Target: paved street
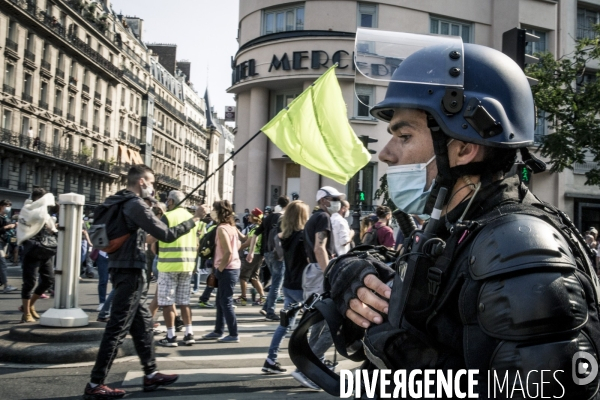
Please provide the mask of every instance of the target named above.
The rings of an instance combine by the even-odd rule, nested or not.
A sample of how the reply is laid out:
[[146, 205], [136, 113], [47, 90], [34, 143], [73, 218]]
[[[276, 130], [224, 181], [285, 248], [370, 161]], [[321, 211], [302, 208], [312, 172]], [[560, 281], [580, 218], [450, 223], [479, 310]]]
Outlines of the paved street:
[[[106, 383], [111, 386], [121, 387], [130, 393], [129, 398], [147, 398], [160, 399], [175, 396], [179, 399], [323, 399], [332, 397], [324, 392], [316, 392], [301, 387], [288, 373], [294, 370], [287, 354], [287, 339], [283, 344], [280, 361], [289, 372], [282, 375], [263, 375], [261, 370], [276, 323], [266, 322], [258, 312], [259, 307], [237, 307], [237, 313], [241, 344], [223, 344], [212, 341], [198, 343], [192, 346], [180, 346], [176, 348], [156, 347], [156, 353], [160, 371], [181, 374], [180, 380], [174, 385], [151, 393], [144, 393], [140, 388], [142, 372], [137, 357], [127, 357], [116, 360]], [[53, 365], [25, 365], [0, 363], [0, 396], [3, 400], [22, 399], [71, 399], [80, 398], [92, 367], [92, 363]], [[0, 294], [0, 331], [6, 331], [20, 320], [20, 314], [17, 310], [20, 300], [20, 292], [16, 291], [9, 294]], [[90, 320], [95, 321], [97, 314], [97, 279], [84, 279], [80, 285], [80, 307], [90, 315]], [[213, 330], [215, 314], [214, 309], [200, 309], [194, 305], [193, 312], [194, 333], [196, 338]], [[9, 267], [10, 284], [20, 287], [20, 267]], [[39, 300], [35, 307], [41, 313], [53, 305], [53, 299]], [[346, 360], [339, 365], [345, 367], [356, 365]], [[151, 293], [155, 290], [152, 284]]]

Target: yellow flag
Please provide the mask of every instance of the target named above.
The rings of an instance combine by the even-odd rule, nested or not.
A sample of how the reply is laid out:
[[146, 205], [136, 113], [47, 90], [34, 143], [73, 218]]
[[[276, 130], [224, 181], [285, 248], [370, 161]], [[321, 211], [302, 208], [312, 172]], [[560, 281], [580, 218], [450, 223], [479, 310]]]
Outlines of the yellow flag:
[[369, 162], [371, 158], [370, 154], [356, 135], [348, 121], [346, 106], [335, 72], [336, 66], [332, 66], [309, 87], [261, 129], [273, 142], [280, 149], [294, 161], [317, 173], [332, 179], [342, 184], [346, 184], [355, 174]]

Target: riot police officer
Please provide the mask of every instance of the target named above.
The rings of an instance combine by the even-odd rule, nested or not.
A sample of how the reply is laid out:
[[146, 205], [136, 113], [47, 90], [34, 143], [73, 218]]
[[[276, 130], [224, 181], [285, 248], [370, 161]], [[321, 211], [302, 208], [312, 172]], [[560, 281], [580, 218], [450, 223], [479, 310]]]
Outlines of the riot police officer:
[[[520, 377], [517, 392], [496, 394], [497, 398], [533, 394], [533, 388], [540, 388], [540, 370], [563, 371], [554, 379], [545, 378], [544, 396], [578, 399], [595, 398], [599, 379], [577, 363], [574, 357], [584, 351], [597, 362], [600, 339], [597, 278], [591, 273], [589, 256], [579, 234], [566, 215], [536, 198], [514, 172], [518, 151], [523, 166], [538, 172], [545, 168], [526, 148], [533, 145], [535, 113], [533, 97], [525, 74], [508, 56], [488, 47], [462, 43], [460, 39], [358, 30], [356, 55], [357, 81], [369, 79], [376, 85], [389, 81], [385, 99], [370, 110], [374, 117], [387, 122], [391, 138], [378, 157], [388, 165], [389, 195], [397, 207], [412, 215], [431, 215], [430, 230], [412, 232], [392, 269], [369, 255], [332, 262], [326, 274], [333, 303], [338, 312], [358, 327], [371, 368], [448, 370], [479, 369], [478, 398], [489, 398], [489, 370], [512, 385]], [[303, 371], [314, 381], [314, 373]]]

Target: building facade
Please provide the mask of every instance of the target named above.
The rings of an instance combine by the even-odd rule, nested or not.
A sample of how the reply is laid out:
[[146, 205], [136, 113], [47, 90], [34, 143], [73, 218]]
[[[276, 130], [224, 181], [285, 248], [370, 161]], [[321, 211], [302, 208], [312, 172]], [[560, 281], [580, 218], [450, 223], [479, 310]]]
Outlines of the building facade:
[[[467, 43], [475, 43], [502, 50], [502, 33], [517, 26], [541, 37], [540, 42], [528, 45], [528, 52], [549, 51], [559, 57], [572, 51], [576, 38], [591, 31], [591, 21], [600, 22], [600, 1], [514, 0], [452, 0], [441, 6], [439, 2], [413, 0], [403, 1], [377, 1], [321, 0], [291, 1], [257, 0], [252, 2], [240, 1], [238, 41], [240, 46], [233, 59], [232, 85], [227, 91], [235, 94], [237, 102], [236, 148], [242, 145], [267, 122], [333, 64], [339, 63], [336, 73], [347, 105], [349, 121], [357, 135], [378, 139], [368, 147], [379, 152], [388, 141], [387, 124], [373, 119], [366, 104], [371, 106], [385, 98], [385, 87], [355, 84], [353, 62], [354, 40], [357, 27], [363, 27], [423, 34], [458, 35]], [[319, 186], [330, 185], [344, 191], [352, 204], [357, 188], [365, 192], [368, 206], [377, 203], [372, 196], [387, 168], [374, 154], [369, 165], [344, 187], [293, 162], [261, 134], [236, 159], [234, 200], [239, 209], [273, 205], [278, 195], [298, 193], [302, 199], [312, 204]], [[600, 201], [600, 189], [584, 185], [585, 178], [582, 174], [591, 165], [574, 165], [574, 170], [558, 174], [547, 172], [533, 177], [531, 185], [536, 194], [567, 212], [580, 226], [588, 224], [600, 225], [600, 213], [597, 205]], [[540, 116], [535, 138], [548, 134], [544, 119]]]
[[[87, 206], [92, 208], [124, 185], [127, 171], [131, 164], [144, 163], [156, 170], [157, 188], [164, 194], [173, 189], [187, 190], [204, 179], [208, 154], [205, 145], [208, 135], [204, 118], [198, 116], [205, 112], [204, 104], [177, 68], [173, 74], [164, 68], [143, 41], [143, 19], [118, 15], [113, 11], [109, 0], [98, 1], [80, 0], [0, 0], [0, 64], [5, 70], [1, 76], [0, 107], [0, 198], [9, 198], [18, 211], [34, 186], [41, 186], [56, 194], [74, 192], [85, 195]], [[198, 203], [202, 196], [196, 195], [191, 202]]]

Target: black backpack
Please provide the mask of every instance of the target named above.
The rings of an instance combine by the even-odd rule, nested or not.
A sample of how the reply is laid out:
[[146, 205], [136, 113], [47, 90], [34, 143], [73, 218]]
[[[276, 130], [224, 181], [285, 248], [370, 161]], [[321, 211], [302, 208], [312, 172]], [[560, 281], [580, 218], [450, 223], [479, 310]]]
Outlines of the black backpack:
[[361, 243], [364, 245], [378, 246], [379, 244], [377, 232], [378, 230], [381, 226], [377, 227], [374, 224], [370, 231], [366, 232], [363, 238]]
[[[275, 251], [277, 243], [276, 242], [277, 236], [280, 230], [280, 226], [283, 215], [280, 215], [276, 222], [277, 223], [272, 224], [269, 231], [267, 241], [267, 251], [270, 252]], [[278, 260], [280, 261], [282, 258]]]
[[216, 243], [216, 239], [217, 225], [212, 225], [202, 238], [200, 242], [199, 249], [199, 255], [204, 259], [210, 259], [214, 257]]
[[123, 212], [123, 206], [132, 197], [124, 197], [118, 201], [109, 205], [105, 203], [97, 207], [94, 211], [94, 224], [90, 227], [88, 231], [93, 247], [110, 254], [116, 251], [128, 240], [132, 233], [128, 227]]

